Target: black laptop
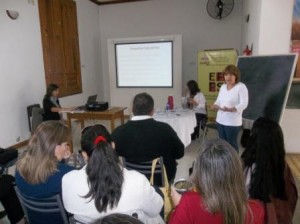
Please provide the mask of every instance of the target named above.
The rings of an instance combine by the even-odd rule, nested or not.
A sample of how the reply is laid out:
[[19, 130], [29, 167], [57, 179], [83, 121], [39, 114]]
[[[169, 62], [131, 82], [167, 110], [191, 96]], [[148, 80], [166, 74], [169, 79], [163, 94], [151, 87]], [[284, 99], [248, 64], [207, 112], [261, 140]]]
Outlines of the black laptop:
[[85, 105], [79, 106], [75, 108], [78, 110], [85, 110], [86, 108], [86, 104], [87, 104], [95, 103], [97, 98], [97, 94], [95, 95], [93, 95], [89, 96]]

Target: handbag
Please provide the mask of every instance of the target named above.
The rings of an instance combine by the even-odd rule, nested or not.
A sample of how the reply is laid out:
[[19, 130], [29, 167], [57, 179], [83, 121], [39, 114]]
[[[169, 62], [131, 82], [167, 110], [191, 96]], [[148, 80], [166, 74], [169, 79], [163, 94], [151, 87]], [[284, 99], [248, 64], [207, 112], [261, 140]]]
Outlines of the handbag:
[[[166, 170], [164, 165], [162, 164], [161, 163], [162, 171], [162, 175], [164, 175], [165, 182], [164, 186], [160, 187], [160, 189], [162, 192], [164, 196], [164, 218], [165, 222], [167, 222], [171, 213], [171, 212], [173, 209], [174, 208], [171, 196], [171, 191], [167, 176]], [[154, 179], [154, 173], [156, 165], [159, 160], [159, 158], [157, 158], [152, 161], [151, 175], [150, 180], [150, 184], [153, 185]]]

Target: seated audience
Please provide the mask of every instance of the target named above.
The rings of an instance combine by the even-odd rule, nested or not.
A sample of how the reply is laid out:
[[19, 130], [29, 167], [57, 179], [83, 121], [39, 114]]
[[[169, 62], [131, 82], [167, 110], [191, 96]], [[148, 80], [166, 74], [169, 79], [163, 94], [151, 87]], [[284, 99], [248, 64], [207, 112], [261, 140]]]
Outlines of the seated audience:
[[17, 196], [13, 188], [13, 184], [15, 181], [14, 176], [4, 174], [0, 176], [0, 200], [4, 208], [8, 218], [11, 224], [25, 224], [24, 214], [21, 206]]
[[[21, 156], [16, 166], [16, 184], [22, 194], [33, 197], [42, 198], [53, 196], [61, 192], [61, 182], [63, 175], [73, 169], [69, 166], [62, 163], [61, 162], [66, 155], [69, 155], [69, 151], [68, 142], [70, 138], [70, 135], [68, 127], [60, 121], [46, 121], [39, 125], [33, 134], [28, 144], [28, 148]], [[64, 223], [60, 216], [56, 216], [52, 214], [48, 215], [32, 212], [30, 215], [31, 223], [44, 224], [48, 223], [50, 224], [57, 223], [55, 224]]]
[[195, 187], [193, 191], [189, 191], [181, 195], [172, 188], [171, 196], [176, 207], [169, 221], [170, 224], [194, 224], [192, 223], [203, 224], [211, 223], [218, 224], [264, 224], [264, 210], [263, 206], [259, 201], [251, 200], [247, 200], [242, 165], [239, 157], [237, 153], [231, 145], [222, 139], [213, 139], [206, 142], [203, 147], [197, 158], [192, 178]]
[[[154, 120], [152, 116], [154, 112], [154, 100], [148, 93], [140, 93], [134, 97], [132, 110], [134, 117], [125, 124], [118, 127], [113, 131], [112, 136], [113, 140], [116, 144], [116, 152], [127, 160], [133, 163], [143, 162], [152, 160], [163, 155], [163, 161], [167, 171], [168, 179], [171, 180], [175, 177], [177, 167], [176, 159], [180, 159], [184, 154], [184, 146], [174, 130], [168, 124]], [[155, 180], [155, 185], [160, 185], [156, 178]]]
[[[205, 124], [207, 120], [206, 109], [206, 101], [205, 97], [202, 92], [201, 92], [197, 82], [193, 80], [191, 80], [187, 82], [187, 91], [186, 95], [188, 98], [188, 104], [189, 108], [193, 109], [196, 113], [197, 125], [194, 130], [194, 132], [191, 136], [193, 140], [198, 137], [199, 137], [199, 128], [204, 129]], [[201, 122], [201, 126], [200, 128], [200, 124]]]
[[62, 182], [63, 196], [63, 200], [65, 208], [68, 212], [74, 214], [74, 218], [80, 222], [85, 223], [91, 223], [104, 216], [114, 213], [124, 213], [130, 215], [136, 214], [138, 218], [142, 220], [146, 223], [150, 220], [159, 220], [163, 222], [159, 215], [163, 205], [163, 200], [150, 184], [146, 177], [135, 171], [129, 171], [122, 167], [118, 157], [114, 150], [114, 144], [109, 133], [105, 127], [101, 125], [95, 125], [84, 130], [81, 141], [82, 154], [88, 164], [80, 170], [75, 170], [65, 175]]
[[142, 222], [136, 218], [133, 217], [125, 214], [115, 213], [110, 215], [109, 215], [102, 218], [98, 220], [94, 223], [92, 224], [143, 224], [143, 222]]
[[278, 123], [266, 118], [258, 118], [254, 123], [251, 133], [246, 145], [246, 148], [242, 155], [242, 159], [244, 163], [244, 170], [246, 178], [246, 185], [248, 192], [248, 197], [261, 200], [264, 203], [266, 211], [267, 223], [272, 224], [277, 223], [288, 224], [292, 223], [294, 213], [298, 197], [297, 189], [290, 169], [288, 165], [285, 161], [285, 156], [284, 139], [282, 131]]

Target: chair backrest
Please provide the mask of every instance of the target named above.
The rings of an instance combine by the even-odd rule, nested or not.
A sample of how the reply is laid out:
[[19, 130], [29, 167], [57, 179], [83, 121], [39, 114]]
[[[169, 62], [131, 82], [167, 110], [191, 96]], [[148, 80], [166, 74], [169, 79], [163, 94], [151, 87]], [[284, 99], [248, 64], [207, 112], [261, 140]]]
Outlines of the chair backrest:
[[27, 109], [28, 121], [30, 133], [32, 130], [32, 126], [31, 121], [33, 108], [41, 108], [39, 104], [35, 104], [27, 106]]
[[63, 206], [63, 204], [60, 195], [58, 194], [54, 196], [46, 198], [36, 198], [27, 196], [21, 193], [16, 185], [14, 183], [14, 187], [15, 191], [23, 209], [25, 216], [29, 224], [42, 223], [44, 223], [44, 220], [37, 220], [37, 218], [36, 217], [32, 217], [33, 214], [40, 214], [45, 216], [40, 216], [44, 218], [47, 216], [50, 220], [53, 218], [53, 214], [59, 217], [61, 221], [59, 222], [65, 224], [70, 224], [69, 219], [67, 214]]
[[[123, 157], [122, 158], [123, 165], [126, 169], [131, 170], [135, 170], [143, 174], [149, 179], [150, 179], [152, 166], [152, 161], [154, 160], [143, 162], [130, 162]], [[163, 157], [160, 157], [158, 162], [154, 171], [155, 176], [158, 175], [162, 176], [161, 177], [161, 182], [162, 186], [165, 186], [165, 178], [163, 174], [163, 169], [164, 165], [163, 161]]]
[[32, 111], [32, 118], [31, 127], [32, 131], [36, 131], [35, 130], [39, 124], [41, 124], [43, 122], [43, 118], [44, 110], [43, 108], [33, 108]]

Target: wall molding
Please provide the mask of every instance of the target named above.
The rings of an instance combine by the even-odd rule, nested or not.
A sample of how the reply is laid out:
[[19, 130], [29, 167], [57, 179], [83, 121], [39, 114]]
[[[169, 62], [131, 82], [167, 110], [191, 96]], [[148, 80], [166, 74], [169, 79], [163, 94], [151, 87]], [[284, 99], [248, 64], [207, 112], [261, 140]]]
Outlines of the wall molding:
[[21, 148], [28, 145], [29, 139], [28, 139], [26, 140], [25, 140], [16, 144], [9, 147], [10, 148], [20, 149]]

